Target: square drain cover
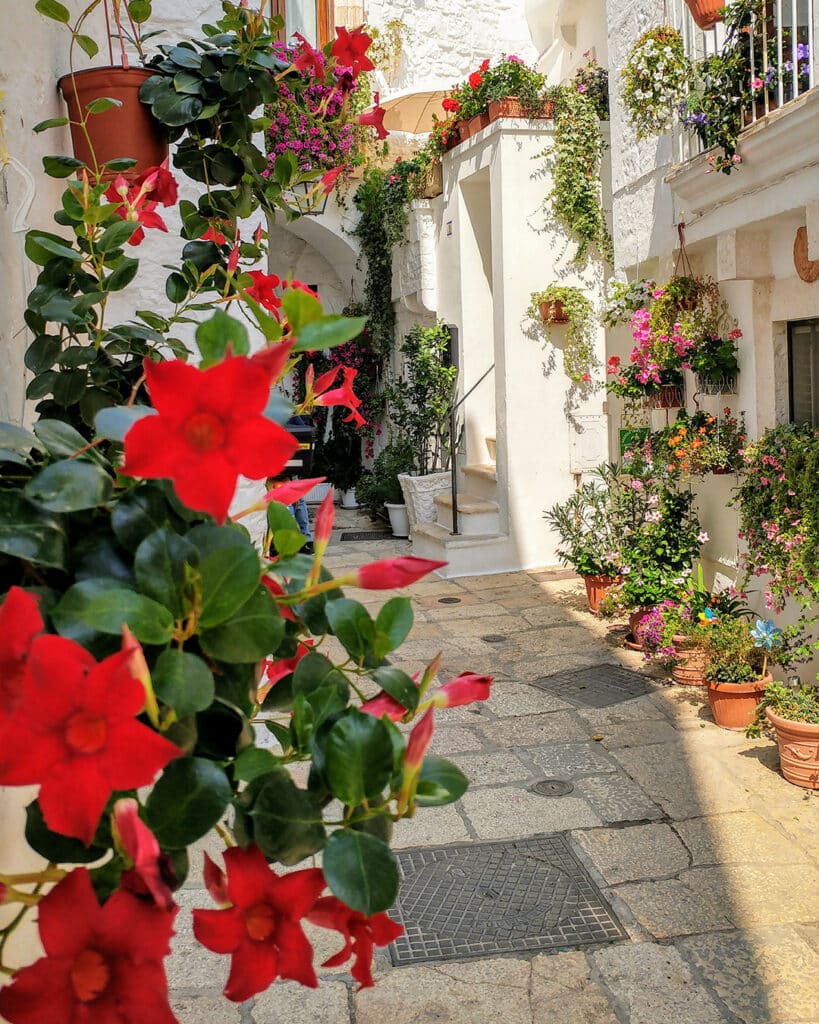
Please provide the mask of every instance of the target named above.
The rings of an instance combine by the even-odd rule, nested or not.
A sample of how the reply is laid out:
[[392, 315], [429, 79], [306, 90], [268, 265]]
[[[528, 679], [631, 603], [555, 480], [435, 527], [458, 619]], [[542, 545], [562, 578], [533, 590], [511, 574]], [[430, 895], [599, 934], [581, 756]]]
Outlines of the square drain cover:
[[642, 675], [617, 665], [603, 664], [576, 670], [568, 670], [534, 680], [533, 685], [577, 706], [600, 708], [627, 701], [652, 692]]
[[388, 531], [376, 530], [370, 531], [346, 531], [341, 533], [340, 541], [359, 541], [388, 539], [392, 536]]
[[402, 879], [398, 899], [390, 915], [405, 926], [405, 933], [389, 947], [395, 966], [424, 961], [568, 948], [624, 939], [627, 935], [562, 834], [515, 841], [476, 843], [397, 852]]

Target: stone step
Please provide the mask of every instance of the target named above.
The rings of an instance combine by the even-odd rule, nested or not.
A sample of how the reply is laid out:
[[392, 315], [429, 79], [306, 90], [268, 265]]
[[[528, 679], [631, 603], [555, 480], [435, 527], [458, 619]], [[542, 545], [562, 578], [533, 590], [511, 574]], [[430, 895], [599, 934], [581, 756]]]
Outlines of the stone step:
[[485, 499], [495, 499], [497, 492], [497, 471], [494, 463], [464, 465], [462, 472], [469, 492]]
[[493, 434], [492, 436], [486, 436], [485, 439], [486, 444], [489, 455], [492, 462], [496, 462], [497, 457], [496, 452], [496, 438]]
[[[458, 525], [460, 534], [476, 536], [498, 535], [499, 531], [499, 508], [498, 503], [471, 493], [464, 492], [457, 495]], [[452, 510], [453, 503], [451, 494], [436, 495], [434, 500], [437, 511], [437, 522], [451, 532], [453, 528]]]
[[438, 523], [424, 523], [415, 525], [412, 535], [412, 552], [414, 556], [445, 561], [448, 563], [435, 573], [441, 577], [448, 578], [476, 575], [493, 574], [506, 571], [515, 555], [509, 536], [497, 533], [489, 534], [467, 534], [453, 535], [450, 530]]

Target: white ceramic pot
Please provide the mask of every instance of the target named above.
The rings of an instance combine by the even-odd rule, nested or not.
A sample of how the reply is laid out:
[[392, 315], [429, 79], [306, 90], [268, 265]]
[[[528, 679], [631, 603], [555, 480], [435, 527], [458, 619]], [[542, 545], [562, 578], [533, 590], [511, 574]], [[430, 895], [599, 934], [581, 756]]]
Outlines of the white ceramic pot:
[[341, 507], [347, 509], [356, 509], [360, 507], [357, 501], [355, 486], [354, 487], [341, 491]]
[[434, 499], [438, 495], [443, 495], [451, 493], [451, 473], [447, 471], [419, 476], [413, 476], [409, 474], [399, 474], [398, 478], [406, 504], [410, 527], [419, 523], [428, 523], [435, 522], [437, 518], [437, 510]]
[[316, 504], [320, 504], [324, 499], [332, 488], [332, 485], [328, 483], [321, 483], [314, 486], [305, 496], [306, 503], [310, 505]]
[[388, 513], [393, 535], [398, 538], [407, 538], [409, 535], [409, 522], [406, 505], [402, 504], [385, 503], [385, 507]]

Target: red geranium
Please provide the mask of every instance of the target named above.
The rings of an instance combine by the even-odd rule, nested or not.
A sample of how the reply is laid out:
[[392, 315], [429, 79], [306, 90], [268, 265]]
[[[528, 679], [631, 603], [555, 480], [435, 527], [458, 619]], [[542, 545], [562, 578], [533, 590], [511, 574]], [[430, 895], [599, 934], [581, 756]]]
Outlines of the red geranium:
[[253, 279], [253, 286], [244, 292], [269, 311], [278, 317], [278, 311], [282, 305], [281, 298], [275, 293], [275, 289], [281, 285], [281, 279], [275, 274], [268, 275], [261, 271], [249, 271], [248, 275]]
[[442, 102], [442, 106], [445, 111], [454, 113], [460, 110], [461, 104], [455, 97], [445, 97]]
[[278, 977], [297, 981], [308, 987], [317, 987], [318, 983], [313, 965], [313, 951], [300, 923], [312, 908], [326, 885], [320, 869], [303, 869], [280, 877], [271, 869], [258, 847], [253, 846], [246, 850], [234, 847], [224, 851], [227, 879], [206, 854], [205, 881], [215, 901], [224, 904], [226, 896], [231, 905], [221, 910], [193, 910], [194, 933], [200, 944], [217, 953], [231, 955], [231, 971], [223, 994], [232, 1001], [241, 1002], [264, 990]]
[[395, 922], [385, 913], [377, 913], [367, 918], [363, 913], [353, 910], [333, 896], [319, 898], [307, 919], [313, 924], [340, 932], [344, 939], [344, 947], [323, 963], [323, 967], [335, 967], [347, 962], [353, 955], [354, 961], [350, 974], [359, 984], [360, 988], [372, 987], [374, 983], [371, 971], [374, 947], [387, 945], [404, 933], [404, 928]]
[[277, 476], [299, 446], [290, 433], [262, 415], [268, 401], [275, 366], [284, 347], [277, 345], [252, 357], [231, 357], [204, 371], [176, 359], [157, 364], [146, 358], [144, 365], [150, 396], [159, 415], [147, 416], [135, 423], [125, 435], [125, 464], [122, 471], [126, 475], [154, 479], [170, 478], [179, 497], [188, 507], [210, 513], [221, 523], [226, 517], [240, 473], [254, 480]]
[[113, 791], [149, 785], [169, 761], [181, 754], [180, 749], [136, 719], [146, 701], [142, 684], [132, 677], [128, 669], [129, 652], [120, 652], [99, 663], [79, 644], [66, 638], [45, 634], [35, 639], [30, 648], [23, 700], [30, 712], [24, 719], [18, 717], [17, 728], [26, 731], [13, 763], [0, 774], [0, 785], [40, 784], [39, 801], [47, 826], [54, 831], [81, 839], [87, 845], [91, 844], [104, 806]]
[[77, 868], [65, 877], [38, 905], [40, 937], [46, 956], [17, 972], [9, 985], [0, 991], [0, 1014], [11, 1024], [163, 1024], [179, 1024], [168, 1003], [167, 984], [162, 962], [170, 950], [174, 912], [166, 912], [124, 890], [117, 890], [101, 908], [93, 889], [87, 868]]
[[337, 37], [332, 46], [331, 54], [336, 60], [339, 67], [351, 69], [353, 76], [357, 77], [360, 72], [373, 71], [375, 67], [371, 60], [366, 56], [366, 52], [372, 42], [372, 38], [364, 32], [362, 25], [350, 31], [344, 26], [336, 26]]
[[483, 79], [483, 75], [478, 71], [476, 71], [469, 75], [468, 81], [471, 88], [474, 89], [478, 89], [482, 83]]

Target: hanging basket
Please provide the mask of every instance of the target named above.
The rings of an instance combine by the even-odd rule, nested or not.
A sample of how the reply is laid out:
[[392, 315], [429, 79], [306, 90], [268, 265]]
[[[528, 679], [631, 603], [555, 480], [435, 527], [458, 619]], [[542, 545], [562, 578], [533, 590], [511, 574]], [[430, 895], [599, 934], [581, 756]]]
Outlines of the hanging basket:
[[705, 396], [733, 395], [737, 394], [736, 376], [730, 375], [724, 375], [717, 377], [697, 373], [695, 377], [697, 393]]
[[[168, 157], [168, 132], [152, 115], [149, 107], [139, 100], [139, 88], [154, 72], [144, 69], [113, 66], [89, 69], [63, 76], [57, 83], [68, 108], [73, 149], [75, 157], [93, 170], [95, 156], [98, 166], [115, 159], [131, 157], [138, 162], [123, 174], [131, 182], [149, 168], [161, 165]], [[86, 124], [87, 138], [79, 122], [90, 103], [102, 97], [118, 100], [122, 106], [113, 106], [100, 113], [88, 115]], [[116, 172], [106, 171], [102, 180], [113, 180]]]
[[559, 300], [553, 301], [547, 300], [539, 303], [539, 310], [544, 323], [561, 324], [566, 324], [570, 322], [570, 317], [566, 314], [563, 303]]
[[719, 0], [684, 0], [697, 27], [704, 31], [711, 29], [718, 22], [722, 20], [719, 13], [724, 4]]

